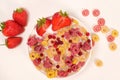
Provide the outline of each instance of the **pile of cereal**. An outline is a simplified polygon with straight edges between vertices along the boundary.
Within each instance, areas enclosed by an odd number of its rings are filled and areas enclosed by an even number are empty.
[[[79,71],[85,64],[88,59],[89,55],[90,57],[91,44],[90,33],[83,27],[81,27],[78,23],[77,25],[75,20],[73,20],[73,23],[75,24],[72,24],[69,26],[61,29],[52,34],[46,34],[42,37],[40,37],[36,35],[31,35],[28,40],[28,44],[30,49],[29,56],[30,54],[30,58],[35,66],[36,66],[36,68],[42,72],[47,75],[48,78],[61,77],[65,77]]]

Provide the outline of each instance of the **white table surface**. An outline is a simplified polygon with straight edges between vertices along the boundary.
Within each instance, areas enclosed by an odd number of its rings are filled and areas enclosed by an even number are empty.
[[[27,44],[26,46],[27,39],[35,24],[37,19],[44,16],[44,17],[52,15],[53,13],[62,9],[63,10],[67,11],[69,14],[74,16],[85,22],[89,25],[91,26],[91,25],[95,24],[97,19],[92,17],[92,10],[97,8],[101,11],[100,17],[104,17],[106,21],[106,25],[112,28],[114,28],[118,30],[120,33],[120,1],[118,0],[0,0],[0,22],[10,19],[12,19],[12,11],[19,7],[23,7],[27,9],[29,12],[29,22],[27,26],[25,32],[20,36],[23,36],[23,40],[22,44],[18,47],[14,49],[9,49],[4,46],[0,46],[0,80],[49,80],[45,75],[41,73],[37,70],[36,69],[32,63],[29,58]],[[118,38],[117,37],[115,41],[118,45],[118,47],[116,51],[112,52],[108,49],[108,44],[105,38],[105,35],[101,34],[100,35],[100,40],[97,44],[94,49],[94,53],[91,58],[89,62],[83,71],[69,77],[61,79],[51,79],[54,80],[120,80],[120,35]],[[100,68],[95,66],[94,61],[97,57],[98,58],[102,60],[104,64],[102,68],[101,66]],[[81,12],[82,9],[89,9],[90,13],[90,16],[86,17],[82,17]],[[0,43],[3,43],[5,38],[0,32]]]

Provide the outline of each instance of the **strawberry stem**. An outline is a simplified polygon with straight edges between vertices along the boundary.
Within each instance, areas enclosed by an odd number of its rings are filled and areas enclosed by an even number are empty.
[[[0,46],[5,46],[7,44],[0,44]]]
[[[19,13],[23,12],[23,8],[17,8],[15,11]]]
[[[0,25],[1,29],[3,29],[5,27],[5,23],[4,22],[0,23]],[[3,30],[0,30],[1,31]]]
[[[64,13],[61,9],[60,11],[60,15],[64,16],[64,17],[68,16],[67,12],[65,11]]]
[[[38,21],[37,19],[37,25],[39,26],[43,26],[41,25],[45,24],[46,20],[47,19],[43,17],[43,18],[40,19],[40,17]]]

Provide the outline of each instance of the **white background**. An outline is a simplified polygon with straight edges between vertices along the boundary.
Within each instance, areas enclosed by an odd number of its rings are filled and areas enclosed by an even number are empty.
[[[67,11],[69,14],[74,16],[86,23],[90,26],[96,24],[96,22],[97,18],[93,18],[92,14],[92,10],[97,8],[98,9],[102,12],[101,13],[99,17],[104,17],[106,21],[106,25],[113,28],[117,29],[120,33],[120,1],[118,0],[0,0],[0,22],[5,21],[9,19],[12,19],[12,11],[19,7],[23,7],[27,9],[29,12],[29,20],[28,24],[24,33],[19,36],[22,36],[23,37],[23,41],[21,45],[20,46],[16,48],[11,50],[6,48],[5,46],[0,46],[0,80],[49,80],[45,75],[36,70],[29,58],[27,44],[26,46],[27,39],[35,24],[36,24],[36,20],[39,18],[44,17],[51,15],[53,15],[53,13],[62,9],[63,10]],[[120,80],[120,51],[119,53],[120,47],[120,37],[116,38],[115,42],[118,44],[118,48],[116,51],[112,52],[108,49],[108,44],[105,38],[105,35],[104,35],[100,33],[100,42],[98,43],[97,44],[94,49],[93,54],[89,62],[83,71],[69,77],[61,79],[51,79],[54,80],[101,80]],[[94,65],[94,61],[97,57],[98,58],[102,60],[104,64],[102,68],[97,67]],[[81,12],[82,9],[89,9],[90,11],[90,15],[87,17],[82,17]],[[4,38],[5,38],[0,32],[0,44],[3,43],[4,43]]]

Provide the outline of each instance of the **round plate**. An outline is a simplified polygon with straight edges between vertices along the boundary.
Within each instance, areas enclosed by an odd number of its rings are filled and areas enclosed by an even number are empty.
[[[87,30],[88,28],[89,27],[85,27],[85,25],[80,21],[76,18],[71,16],[70,17],[72,20],[72,24],[69,26],[67,26],[56,31],[52,31],[52,23],[50,26],[46,31],[44,35],[43,36],[39,36],[36,31],[36,27],[35,26],[28,40],[28,45],[30,58],[33,63],[37,69],[46,75],[47,75],[48,78],[53,78],[57,77],[58,78],[62,77],[66,77],[73,74],[77,72],[81,72],[87,64],[91,56],[91,51],[92,47],[91,42],[92,44],[91,36],[91,32]],[[47,17],[50,19],[52,19],[52,17]]]

